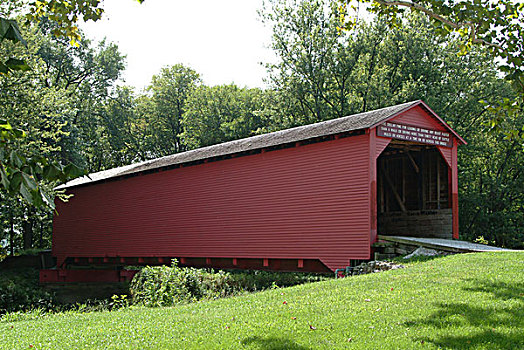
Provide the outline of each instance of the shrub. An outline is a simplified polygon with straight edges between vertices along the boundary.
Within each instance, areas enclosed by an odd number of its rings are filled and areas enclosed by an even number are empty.
[[[241,271],[229,272],[179,267],[175,260],[172,266],[146,267],[137,273],[131,283],[130,289],[134,303],[149,306],[171,306],[183,302],[190,302],[205,299],[226,297],[246,292],[253,292],[278,287],[285,287],[310,282],[325,280],[327,276],[303,273],[291,273],[260,271]]]
[[[3,271],[0,277],[0,314],[38,308],[45,310],[51,309],[54,305],[52,295],[38,286],[38,270],[30,269],[15,269],[17,270]]]
[[[129,302],[128,295],[122,294],[124,295],[116,295],[116,294],[111,297],[111,301],[108,306],[111,310],[123,308],[125,308],[129,306]]]
[[[242,287],[233,277],[230,273],[222,271],[215,273],[213,271],[209,272],[205,271],[201,272],[202,280],[201,279],[203,293],[205,297],[210,298],[218,298],[225,297],[233,295],[238,294],[243,291]]]
[[[131,283],[130,289],[134,302],[148,306],[170,306],[182,302],[197,300],[201,299],[205,293],[202,282],[204,278],[201,270],[189,268],[182,268],[178,267],[175,260],[172,266],[146,267],[136,274]]]

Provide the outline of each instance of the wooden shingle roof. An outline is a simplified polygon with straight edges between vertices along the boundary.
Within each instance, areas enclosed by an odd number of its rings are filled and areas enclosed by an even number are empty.
[[[346,132],[370,128],[402,112],[420,104],[425,105],[422,101],[418,100],[397,105],[312,124],[246,138],[200,148],[155,159],[98,172],[72,180],[55,188],[62,189],[85,185],[113,178],[169,166],[186,163],[243,152],[286,144]]]

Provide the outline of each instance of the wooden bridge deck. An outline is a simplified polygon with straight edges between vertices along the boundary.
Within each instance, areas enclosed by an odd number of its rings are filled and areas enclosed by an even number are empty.
[[[381,240],[395,242],[409,245],[420,246],[435,249],[454,252],[473,252],[496,251],[507,251],[507,249],[480,244],[457,240],[434,238],[424,238],[400,236],[393,236],[379,235],[377,239]]]

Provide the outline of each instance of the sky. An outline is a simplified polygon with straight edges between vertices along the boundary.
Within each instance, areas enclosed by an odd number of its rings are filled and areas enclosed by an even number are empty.
[[[135,0],[105,0],[102,5],[105,11],[103,19],[96,22],[87,22],[80,25],[89,39],[100,40],[104,38],[117,44],[122,54],[126,55],[127,67],[123,75],[125,84],[133,86],[139,90],[148,85],[153,74],[157,74],[163,66],[181,63],[196,70],[207,85],[229,84],[233,82],[242,87],[264,87],[265,68],[259,63],[275,61],[275,57],[268,47],[271,39],[271,30],[260,21],[257,12],[262,6],[263,0],[207,0],[191,1],[169,0],[147,0],[141,5]]]

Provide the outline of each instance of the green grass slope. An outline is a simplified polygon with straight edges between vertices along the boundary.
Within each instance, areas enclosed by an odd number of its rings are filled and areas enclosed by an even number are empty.
[[[524,349],[524,252],[500,252],[449,256],[415,264],[405,269],[309,284],[243,296],[161,309],[134,308],[111,312],[69,313],[44,316],[39,319],[0,322],[0,349],[240,349],[431,349],[440,348],[463,349]]]

